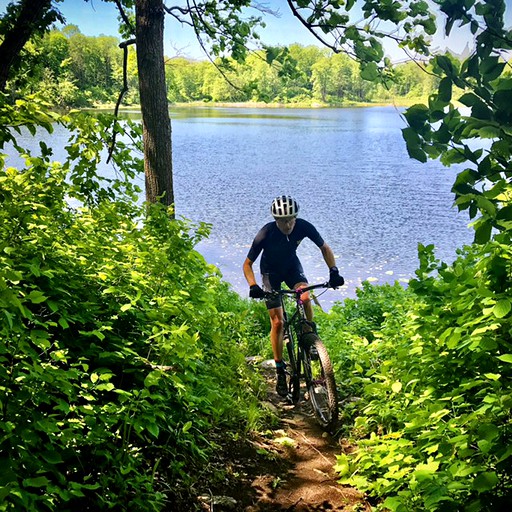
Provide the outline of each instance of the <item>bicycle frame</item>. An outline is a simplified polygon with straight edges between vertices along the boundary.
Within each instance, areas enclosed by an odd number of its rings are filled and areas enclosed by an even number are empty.
[[[284,325],[284,331],[285,335],[291,333],[291,327],[293,327],[298,338],[302,333],[302,327],[309,324],[305,311],[304,302],[300,296],[305,293],[314,289],[323,288],[329,288],[329,282],[325,282],[319,284],[311,285],[293,290],[280,290],[276,292],[279,295],[283,311]],[[295,311],[289,319],[284,299],[284,295],[294,295],[295,305]]]
[[[307,320],[304,303],[301,297],[305,293],[314,289],[329,287],[328,281],[315,285],[310,285],[293,290],[286,289],[273,292],[279,295],[281,304],[283,311],[284,326],[283,341],[286,345],[291,369],[291,383],[290,387],[291,391],[291,400],[294,404],[298,402],[300,393],[300,380],[303,376],[301,372],[304,358],[303,353],[305,348],[301,342],[301,336],[306,333],[303,327],[311,323]],[[295,305],[295,309],[290,318],[286,308],[285,295],[293,295]]]

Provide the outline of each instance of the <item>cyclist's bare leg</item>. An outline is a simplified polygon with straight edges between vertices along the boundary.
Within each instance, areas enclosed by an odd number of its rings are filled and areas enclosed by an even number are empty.
[[[271,329],[270,336],[273,353],[275,361],[282,361],[283,351],[283,326],[284,324],[283,309],[280,307],[274,308],[268,310],[270,317],[271,325]]]
[[[285,370],[286,366],[282,358],[283,352],[283,336],[284,316],[282,307],[272,308],[269,311],[271,322],[271,332],[270,334],[275,363],[276,363],[276,390],[279,395],[283,397],[287,396],[288,392],[288,388]]]

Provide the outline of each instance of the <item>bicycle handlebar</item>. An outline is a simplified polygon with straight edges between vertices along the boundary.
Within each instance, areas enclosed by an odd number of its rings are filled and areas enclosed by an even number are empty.
[[[293,290],[292,289],[288,289],[274,290],[269,292],[265,292],[265,299],[270,299],[282,295],[293,295],[300,296],[301,294],[314,289],[325,288],[329,288],[330,286],[328,281],[321,283],[298,288]]]

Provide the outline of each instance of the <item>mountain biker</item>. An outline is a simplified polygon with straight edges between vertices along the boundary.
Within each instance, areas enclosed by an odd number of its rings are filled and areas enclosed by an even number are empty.
[[[253,298],[264,298],[265,291],[280,290],[282,281],[291,289],[296,289],[307,285],[308,281],[304,273],[302,265],[296,253],[298,247],[304,238],[309,238],[320,248],[323,258],[329,269],[329,285],[333,288],[344,285],[344,279],[339,273],[332,250],[324,241],[314,226],[306,220],[298,218],[299,206],[296,200],[289,196],[284,195],[275,198],[271,205],[271,213],[275,220],[262,227],[254,239],[243,265],[244,275],[250,287],[249,296]],[[286,381],[285,364],[282,358],[283,350],[283,312],[279,297],[266,301],[271,323],[270,338],[276,367],[277,381],[276,390],[279,395],[286,396],[288,391]],[[313,310],[310,300],[309,291],[300,296],[304,303],[307,319],[312,322]],[[253,269],[253,264],[262,252],[260,267],[262,277],[263,289],[257,284]]]

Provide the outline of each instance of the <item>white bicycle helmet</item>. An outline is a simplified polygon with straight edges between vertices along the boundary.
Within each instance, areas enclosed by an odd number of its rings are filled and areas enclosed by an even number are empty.
[[[299,206],[298,204],[292,197],[283,195],[275,198],[272,203],[271,208],[271,212],[274,218],[293,217],[298,216]]]

